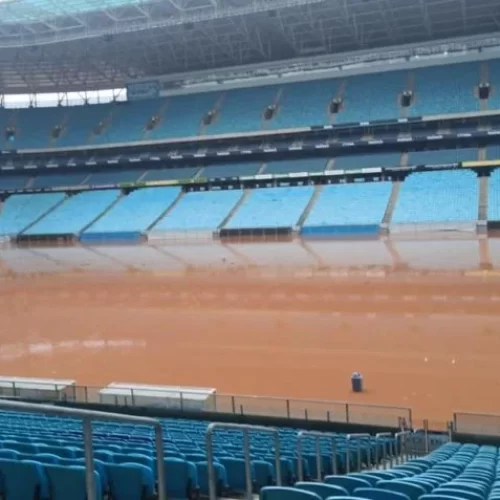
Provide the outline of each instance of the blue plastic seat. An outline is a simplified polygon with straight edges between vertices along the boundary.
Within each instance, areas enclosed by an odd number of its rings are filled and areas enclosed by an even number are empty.
[[[252,464],[255,472],[255,485],[257,488],[261,488],[265,486],[269,486],[273,485],[275,473],[273,465],[266,461],[260,460],[252,460]]]
[[[73,500],[86,500],[86,496],[85,467],[77,466],[45,465],[45,469],[48,479],[51,500],[66,500],[70,498]],[[101,480],[98,472],[94,471],[95,498],[101,500],[103,499]]]
[[[225,467],[227,475],[227,479],[230,490],[234,492],[245,492],[246,488],[246,476],[245,461],[241,459],[231,458],[221,458],[220,463]],[[250,466],[252,477],[252,483],[254,482],[255,476],[255,469],[252,463]]]
[[[44,453],[40,453],[33,456],[33,460],[37,461],[43,464],[58,464],[60,460],[61,459],[57,456],[52,454]]]
[[[426,491],[423,486],[407,482],[403,480],[393,480],[389,481],[380,481],[376,487],[380,489],[385,489],[405,494],[412,500],[418,500],[420,496],[425,495]]]
[[[355,489],[366,487],[368,488],[372,486],[368,480],[361,479],[357,477],[343,476],[338,476],[333,475],[325,477],[324,482],[328,484],[331,484],[343,487],[347,490],[349,494],[353,493]]]
[[[436,489],[431,493],[435,494],[439,494],[453,496],[459,498],[463,500],[484,500],[484,495],[482,495],[477,492],[473,492],[469,490],[461,488],[460,486],[453,486],[449,485],[451,486],[446,486],[440,487]]]
[[[371,500],[409,500],[408,496],[402,493],[376,488],[359,488],[354,491],[354,495],[360,497],[365,498]]]
[[[314,493],[319,496],[322,500],[326,500],[328,498],[342,496],[348,496],[349,494],[345,488],[331,484],[328,484],[316,482],[298,482],[293,486],[296,488]]]
[[[111,498],[114,500],[134,500],[153,497],[154,492],[154,476],[152,470],[146,466],[134,463],[113,464],[109,463],[105,466],[108,477]]]
[[[371,474],[365,473],[351,473],[347,475],[347,477],[358,478],[362,479],[369,482],[371,486],[375,486],[381,479],[381,478]]]
[[[0,449],[0,458],[14,460],[19,459],[20,453],[20,452],[14,450],[6,449]]]
[[[296,488],[290,487],[286,487],[270,486],[261,489],[260,494],[260,500],[321,500],[321,497],[316,494],[309,491],[303,490]]]
[[[199,490],[197,472],[194,464],[178,458],[164,458],[164,466],[167,489],[167,494],[169,498],[182,499],[190,499]]]
[[[216,488],[217,496],[221,497],[228,488],[227,475],[225,467],[221,463],[214,462],[214,469],[216,481]],[[196,462],[195,465],[197,470],[199,487],[200,493],[203,495],[209,495],[208,467],[208,463],[206,462]]]
[[[36,498],[48,498],[48,483],[41,464],[33,461],[24,461],[0,459],[0,473],[2,480],[2,486],[3,490],[2,495],[5,500],[32,500]]]

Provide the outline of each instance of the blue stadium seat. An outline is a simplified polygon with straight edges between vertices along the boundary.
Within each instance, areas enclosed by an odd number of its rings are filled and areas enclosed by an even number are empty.
[[[269,486],[273,485],[274,481],[275,473],[274,468],[272,464],[266,461],[260,460],[252,460],[252,464],[255,472],[255,484],[258,489],[265,486]]]
[[[260,500],[322,500],[320,496],[312,492],[299,489],[291,487],[284,487],[270,486],[261,489],[260,494]]]
[[[377,484],[377,488],[385,490],[393,491],[404,494],[412,500],[418,500],[421,496],[426,494],[426,489],[422,486],[406,482],[403,480],[392,480],[390,481],[381,481]]]
[[[217,496],[220,497],[227,491],[229,487],[227,479],[227,475],[225,467],[219,463],[214,463],[215,478],[216,484],[216,488]],[[208,467],[208,463],[205,461],[195,463],[197,471],[199,484],[200,493],[203,495],[209,495]]]
[[[325,476],[324,483],[342,487],[348,491],[351,496],[356,488],[370,487],[371,486],[369,481],[357,477],[343,476],[339,476],[332,475],[330,476]]]
[[[165,470],[165,480],[167,487],[167,495],[176,499],[183,499],[190,500],[194,494],[195,495],[199,488],[196,466],[193,464],[184,460],[176,458],[164,458]]]
[[[152,470],[146,466],[134,463],[123,463],[121,464],[107,464],[106,469],[108,476],[111,497],[114,500],[132,500],[153,498],[154,492],[154,476]]]
[[[45,470],[48,478],[50,495],[51,500],[68,500],[69,497],[73,500],[86,500],[85,466],[73,466],[45,465]],[[103,500],[102,486],[98,472],[94,471],[94,478],[95,496],[96,500]]]
[[[307,491],[312,492],[319,496],[323,500],[332,497],[345,496],[349,496],[349,491],[345,488],[337,485],[314,482],[298,482],[293,486],[296,488]]]
[[[397,492],[378,488],[358,488],[354,491],[354,495],[358,497],[365,498],[369,500],[409,500],[408,496],[402,493]]]
[[[245,462],[243,459],[231,458],[221,458],[220,462],[226,470],[228,485],[231,492],[241,493],[246,491],[246,485]],[[252,484],[255,480],[255,468],[252,463],[251,466]]]
[[[2,486],[3,490],[2,495],[5,500],[32,500],[36,498],[48,498],[48,484],[41,464],[33,461],[21,461],[5,459],[0,459],[0,474],[2,481]]]

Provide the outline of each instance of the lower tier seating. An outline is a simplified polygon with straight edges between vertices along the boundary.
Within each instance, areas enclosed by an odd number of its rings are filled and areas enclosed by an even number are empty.
[[[24,233],[27,235],[78,234],[89,224],[105,211],[109,206],[117,200],[120,195],[120,190],[103,190],[99,191],[88,191],[80,193],[70,197],[63,203],[45,217],[31,227]],[[33,195],[36,196],[46,196],[44,195]]]
[[[407,177],[402,184],[398,201],[395,207],[392,219],[392,223],[445,222],[456,222],[473,221],[478,219],[478,185],[476,175],[473,171],[465,170],[455,170],[451,171],[439,171],[420,173],[414,173]]]
[[[225,228],[232,229],[265,228],[275,228],[292,227],[296,225],[310,200],[314,190],[313,186],[291,188],[287,187],[277,188],[257,189],[250,191],[246,199],[226,225]]]
[[[162,219],[153,228],[154,231],[191,231],[216,230],[243,195],[243,190],[229,190],[223,191],[193,192],[185,194],[176,206]]]
[[[312,226],[380,224],[387,207],[393,183],[387,182],[344,184],[324,186],[315,204],[305,222],[303,227]]]
[[[109,211],[90,226],[85,232],[86,234],[99,233],[138,232],[144,232],[166,211],[175,200],[180,193],[180,188],[174,187],[155,187],[151,188],[145,188],[137,190],[121,198]]]
[[[11,195],[5,202],[0,213],[0,235],[9,236],[17,235],[42,216],[62,202],[66,196],[64,193],[44,193],[39,194]]]

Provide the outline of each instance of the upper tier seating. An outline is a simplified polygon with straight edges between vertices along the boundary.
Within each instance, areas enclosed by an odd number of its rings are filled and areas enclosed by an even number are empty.
[[[356,170],[364,168],[387,167],[396,167],[401,165],[401,153],[377,153],[375,154],[369,154],[349,156],[340,156],[335,159],[334,169],[339,170]]]
[[[168,168],[155,170],[151,170],[147,171],[145,175],[141,179],[141,181],[147,182],[169,180],[187,180],[194,177],[201,169],[201,167],[185,167],[181,168]]]
[[[202,122],[205,115],[210,111],[214,110],[220,97],[220,93],[212,92],[207,93],[173,96],[168,98],[164,114],[159,125],[148,134],[148,139],[179,138],[196,136],[200,134],[203,130]]]
[[[15,175],[5,174],[0,176],[0,190],[18,190],[23,189],[26,185],[30,177],[23,175]]]
[[[414,70],[415,84],[415,103],[409,108],[411,116],[423,116],[456,113],[480,111],[480,101],[475,95],[475,88],[480,84],[480,65],[476,63],[466,63],[466,64],[439,66],[418,69]]]
[[[323,158],[303,158],[305,159],[293,160],[279,161],[267,163],[263,171],[264,174],[276,174],[299,173],[305,172],[309,173],[322,172],[325,170],[327,164],[327,160]]]
[[[486,160],[499,160],[500,162],[500,145],[493,145],[486,147]]]
[[[42,194],[36,194],[14,195],[8,197],[4,204],[0,213],[0,235],[8,236],[17,235],[35,221],[62,202],[66,195],[63,193],[44,193]]]
[[[29,108],[19,110],[16,117],[16,136],[22,137],[22,147],[28,149],[44,149],[52,146],[52,140],[51,136],[55,127],[64,123],[71,112],[71,108],[65,107],[60,107],[54,108]]]
[[[294,227],[308,204],[314,191],[313,187],[308,186],[306,187],[257,189],[250,191],[248,197],[225,226],[225,228],[235,229],[256,228],[269,228]]]
[[[287,84],[282,87],[282,92],[276,116],[271,122],[271,127],[277,129],[303,127],[309,125],[317,125],[328,124],[332,121],[329,109],[330,102],[337,97],[339,91],[340,79],[328,79],[313,81]]]
[[[239,190],[229,190],[227,191],[191,192],[184,195],[176,206],[162,219],[153,228],[154,231],[182,231],[205,230],[216,230],[243,195],[243,191]]]
[[[16,149],[77,146],[146,140],[172,139],[214,134],[257,131],[264,129],[298,128],[337,123],[357,122],[399,118],[403,116],[422,116],[479,111],[481,107],[476,88],[481,81],[481,64],[489,69],[489,80],[493,86],[487,105],[488,109],[500,109],[500,61],[494,60],[487,63],[464,63],[368,74],[274,85],[171,96],[147,100],[68,107],[24,109],[20,110],[0,109],[0,132],[10,126],[15,128],[16,136],[13,143],[2,137],[2,149]],[[400,105],[400,94],[406,90],[414,90],[414,101],[405,112]],[[267,106],[275,104],[277,108],[273,119],[265,120],[263,115]],[[331,99],[341,99],[342,105],[338,113],[332,114],[330,110]],[[204,124],[204,119],[210,111],[216,113],[212,124]],[[146,130],[152,116],[159,118],[152,129]],[[60,137],[52,137],[55,126],[61,127]]]
[[[408,155],[408,165],[434,165],[458,163],[464,161],[477,161],[478,157],[478,150],[474,148],[469,148],[465,149],[435,150],[430,151],[410,152]]]
[[[102,186],[110,184],[131,183],[139,181],[145,173],[144,169],[126,169],[122,170],[114,170],[97,172],[92,174],[86,182],[87,185]]]
[[[278,93],[278,87],[274,86],[259,87],[233,90],[225,93],[220,110],[216,119],[212,124],[207,127],[207,133],[211,135],[218,134],[240,133],[254,131],[267,127],[264,118],[264,112],[266,107],[275,103]]]
[[[478,184],[476,175],[473,171],[465,170],[454,170],[452,171],[439,171],[419,173],[414,173],[408,176],[402,184],[399,199],[395,207],[392,219],[392,223],[443,222],[461,222],[478,220]]]
[[[72,173],[71,171],[67,173],[52,173],[40,175],[34,178],[31,188],[41,188],[64,187],[81,185],[86,178],[88,177],[88,173]]]
[[[151,187],[137,190],[121,198],[104,216],[100,218],[85,231],[85,234],[93,233],[128,232],[143,232],[160,217],[163,212],[171,205],[180,193],[180,189],[175,187]]]
[[[496,221],[500,221],[500,170],[496,169],[491,175],[489,179],[488,190],[488,212],[487,216],[488,220]]]
[[[31,235],[72,234],[77,235],[89,224],[107,209],[111,204],[117,200],[120,195],[120,190],[105,190],[103,191],[88,191],[80,193],[70,197],[63,203],[38,222],[31,227],[24,234]],[[40,195],[32,195],[35,197],[47,195],[44,194]]]
[[[335,120],[335,123],[341,123],[371,121],[397,118],[401,116],[398,99],[399,95],[406,89],[406,72],[384,72],[375,74],[354,76],[347,78],[343,98],[343,102],[342,107]]]
[[[244,163],[240,164],[233,164],[210,166],[205,167],[200,174],[200,177],[208,179],[215,179],[236,177],[245,176],[252,176],[257,174],[261,166],[261,163]]]
[[[356,225],[381,224],[386,209],[393,184],[389,182],[374,182],[370,183],[343,184],[324,186],[318,198],[305,222],[303,227],[312,226],[345,225]]]

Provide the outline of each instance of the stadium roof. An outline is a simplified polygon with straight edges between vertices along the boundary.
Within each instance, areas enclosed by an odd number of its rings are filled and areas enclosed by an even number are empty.
[[[191,71],[269,62],[276,60],[330,54],[423,42],[440,39],[498,32],[500,25],[500,0],[0,0],[0,91],[15,93],[112,88],[120,87],[132,79]]]

